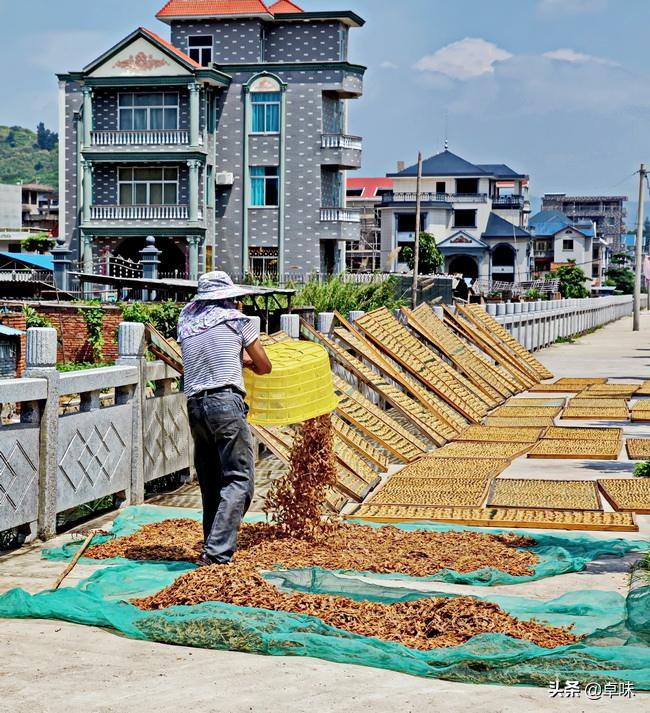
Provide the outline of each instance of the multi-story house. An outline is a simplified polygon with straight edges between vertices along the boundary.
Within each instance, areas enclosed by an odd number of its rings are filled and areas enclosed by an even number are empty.
[[[432,234],[445,259],[445,272],[463,274],[466,278],[518,282],[530,279],[531,257],[530,234],[526,229],[530,206],[528,199],[529,176],[515,172],[505,164],[473,164],[446,149],[423,162],[421,189],[421,230]],[[406,271],[407,267],[400,258],[401,250],[405,245],[413,245],[416,227],[416,184],[418,168],[414,165],[389,175],[393,182],[393,191],[384,194],[381,212],[382,237],[381,246],[384,269],[391,271]]]
[[[595,287],[600,286],[608,264],[609,249],[605,240],[598,235],[596,224],[591,221],[583,221],[575,222],[559,211],[543,210],[531,217],[529,221],[530,231],[533,237],[534,273],[539,276],[573,262],[582,269]]]
[[[58,196],[56,191],[53,187],[43,184],[35,183],[21,184],[22,200],[22,224],[24,228],[38,229],[56,236],[58,232]]]
[[[347,182],[347,207],[358,210],[360,215],[360,234],[358,240],[348,242],[346,250],[347,262],[347,267],[350,272],[377,272],[381,270],[381,207],[383,194],[393,190],[393,179],[385,177],[373,178],[349,178]]]
[[[624,205],[628,198],[627,196],[572,196],[562,193],[546,193],[542,200],[542,211],[558,211],[564,214],[574,223],[592,222],[596,224],[598,235],[604,239],[609,247],[615,252],[623,248],[622,236],[626,231],[625,223],[626,213]]]
[[[364,24],[353,12],[305,12],[287,0],[268,6],[260,0],[169,0],[156,16],[170,26],[171,42],[144,28],[137,29],[82,70],[60,75],[60,129],[61,233],[86,272],[103,268],[109,256],[136,259],[148,236],[153,235],[160,253],[160,273],[197,274],[216,267],[234,273],[336,272],[344,268],[346,241],[358,239],[359,215],[345,206],[345,171],[360,167],[362,140],[347,133],[347,100],[361,96],[365,68],[348,62],[348,31]]]

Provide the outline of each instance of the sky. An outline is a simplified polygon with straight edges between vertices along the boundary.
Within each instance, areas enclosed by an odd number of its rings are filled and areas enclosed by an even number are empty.
[[[650,162],[650,54],[647,50],[647,28],[650,24],[649,0],[352,0],[297,0],[307,10],[352,9],[366,19],[366,26],[351,33],[350,60],[368,67],[363,98],[351,101],[349,131],[364,137],[364,161],[360,175],[383,175],[394,170],[398,160],[414,163],[420,150],[427,156],[442,150],[446,136],[451,150],[474,163],[505,163],[531,177],[531,194],[539,196],[548,191],[578,194],[619,194],[637,196],[636,172],[642,161]],[[0,85],[4,100],[0,106],[0,124],[34,127],[41,120],[55,130],[58,124],[55,73],[79,69],[141,24],[167,37],[169,28],[154,18],[164,0],[0,0]]]

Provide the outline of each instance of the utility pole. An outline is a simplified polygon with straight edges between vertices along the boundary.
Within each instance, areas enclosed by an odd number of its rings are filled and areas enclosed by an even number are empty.
[[[645,186],[647,171],[646,173],[645,164],[641,164],[639,175],[639,190],[638,205],[637,224],[636,247],[635,281],[634,300],[633,331],[640,331],[641,290],[641,285],[643,270],[643,244],[644,210]]]
[[[422,169],[422,154],[420,151],[418,155],[416,191],[416,205],[415,228],[414,253],[413,281],[412,288],[412,306],[414,310],[417,306],[418,292],[419,258],[420,234],[421,208],[421,191]]]

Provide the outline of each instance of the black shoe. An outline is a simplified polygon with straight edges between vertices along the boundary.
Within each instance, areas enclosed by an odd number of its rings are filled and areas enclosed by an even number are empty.
[[[202,567],[216,565],[226,565],[230,563],[226,562],[221,562],[211,557],[205,553],[202,553],[196,561],[195,563],[198,568]]]

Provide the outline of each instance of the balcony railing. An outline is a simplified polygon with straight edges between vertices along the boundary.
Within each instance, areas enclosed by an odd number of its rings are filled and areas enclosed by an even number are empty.
[[[92,146],[110,146],[159,145],[189,145],[189,131],[185,130],[158,130],[124,131],[117,130],[113,131],[92,131],[91,136]]]
[[[189,216],[189,207],[186,205],[95,205],[91,207],[91,220],[95,221],[112,220],[187,220]]]
[[[362,149],[362,138],[360,137],[341,134],[329,134],[322,134],[322,140],[321,145],[323,149],[349,149],[361,151]]]
[[[522,209],[524,206],[524,197],[521,195],[508,195],[506,196],[496,196],[492,198],[493,207],[515,209]]]
[[[420,192],[421,201],[428,203],[435,202],[458,203],[486,203],[488,199],[487,194],[438,193],[430,192]],[[382,202],[385,203],[416,202],[416,192],[389,192],[383,193]]]
[[[356,210],[344,208],[321,208],[321,216],[320,218],[321,222],[337,222],[360,223],[361,219],[360,212]]]
[[[534,257],[545,258],[552,258],[554,253],[553,249],[534,249],[533,253]]]

